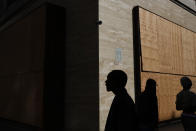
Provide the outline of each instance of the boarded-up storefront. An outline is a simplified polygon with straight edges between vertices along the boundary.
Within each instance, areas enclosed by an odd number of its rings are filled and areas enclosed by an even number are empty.
[[[177,93],[181,91],[182,89],[180,82],[181,77],[186,76],[190,77],[193,83],[192,90],[196,92],[196,33],[183,27],[176,24],[162,17],[155,14],[144,9],[139,7],[135,7],[134,11],[135,15],[134,19],[135,25],[135,41],[135,59],[137,66],[135,73],[140,73],[135,75],[138,83],[136,87],[139,92],[144,91],[147,78],[151,78],[155,79],[158,85],[157,88],[158,103],[159,111],[159,120],[162,121],[168,120],[180,117],[181,112],[176,110],[175,103]]]

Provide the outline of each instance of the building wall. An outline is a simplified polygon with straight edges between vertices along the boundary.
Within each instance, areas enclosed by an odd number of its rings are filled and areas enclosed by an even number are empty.
[[[98,16],[98,1],[96,0],[60,0],[37,0],[31,5],[29,5],[24,9],[18,13],[13,15],[13,17],[6,22],[2,27],[1,25],[0,31],[3,30],[10,25],[27,14],[32,10],[47,1],[60,6],[65,7],[66,13],[66,23],[65,21],[66,29],[66,37],[65,35],[66,43],[66,65],[65,93],[65,131],[99,131],[99,88],[98,77],[99,73],[98,48],[98,28],[97,24]]]
[[[196,11],[196,1],[194,0],[177,0],[179,1],[186,5],[187,6],[191,8],[191,9]]]
[[[48,0],[50,2],[62,6],[66,8],[66,37],[65,35],[66,43],[66,71],[65,104],[65,130],[72,131],[103,131],[108,112],[113,98],[113,94],[106,92],[105,85],[106,76],[112,69],[123,69],[128,75],[128,82],[126,87],[130,95],[134,98],[133,50],[132,15],[132,10],[134,6],[139,5],[151,11],[191,30],[196,31],[196,20],[195,16],[189,13],[168,0],[98,0],[86,0],[81,1],[79,0]],[[14,22],[32,9],[38,6],[46,0],[39,0],[20,13],[16,15],[0,28],[2,30]],[[121,48],[121,54],[122,58],[119,63],[115,61],[116,56],[115,56],[117,48]],[[97,24],[98,17],[103,23],[99,27],[99,31]]]
[[[128,82],[126,87],[129,93],[133,99],[135,98],[134,93],[134,76],[133,43],[132,11],[133,7],[138,6],[138,5],[159,15],[165,18],[178,24],[194,31],[196,31],[196,17],[180,7],[175,4],[169,0],[99,0],[99,19],[102,23],[99,28],[99,93],[100,93],[99,97],[100,127],[100,131],[104,131],[105,124],[111,103],[114,96],[112,93],[106,93],[105,82],[107,75],[111,70],[118,69],[124,70],[128,75]],[[116,52],[117,48],[121,48],[121,62],[116,64]]]
[[[0,86],[2,87],[0,93],[0,101],[1,106],[0,111],[0,118],[4,118],[31,125],[42,127],[42,120],[43,98],[43,60],[44,56],[43,49],[45,41],[44,36],[44,31],[45,15],[44,8],[35,11],[30,14],[19,21],[0,32],[0,44],[1,42],[0,51],[0,57],[1,61],[0,72]]]
[[[99,90],[98,83],[99,68],[98,53],[98,28],[97,24],[98,16],[98,1],[96,0],[48,0],[52,3],[65,7],[66,11],[66,57],[66,72],[65,103],[65,131],[99,131]]]

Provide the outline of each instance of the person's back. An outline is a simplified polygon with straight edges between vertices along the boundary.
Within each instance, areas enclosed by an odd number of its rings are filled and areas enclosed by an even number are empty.
[[[177,94],[176,99],[176,109],[179,110],[183,110],[183,112],[181,116],[181,120],[184,127],[185,131],[196,131],[196,113],[195,115],[196,107],[196,94],[190,91],[190,89],[192,85],[192,84],[191,80],[187,77],[182,77],[180,81],[183,88],[183,90]]]
[[[158,110],[157,97],[153,96],[146,95],[145,93],[142,93],[140,97],[139,96],[138,113],[139,111],[138,115],[140,122],[140,124],[145,125],[145,124],[148,125],[152,125],[150,126],[155,127],[157,125],[158,119]]]
[[[195,93],[194,93],[189,90],[183,90],[177,94],[176,105],[176,109],[179,110],[183,110],[184,113],[191,113],[195,112],[196,101],[196,97]]]
[[[135,106],[133,101],[129,95],[125,92],[119,96],[115,96],[115,97],[112,103],[109,114],[108,115],[107,122],[105,127],[105,131],[121,131],[125,130],[136,131],[137,122],[135,110]]]
[[[137,105],[137,114],[138,114],[140,130],[143,131],[149,130],[150,131],[154,131],[156,126],[157,126],[158,122],[158,105],[156,93],[156,82],[152,79],[148,79],[146,85],[145,91],[139,96],[139,99]]]

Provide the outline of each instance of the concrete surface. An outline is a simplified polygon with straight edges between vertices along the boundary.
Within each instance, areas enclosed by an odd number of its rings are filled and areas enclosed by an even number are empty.
[[[158,129],[158,131],[184,131],[183,127],[181,123],[175,123],[177,124],[172,124],[163,126]]]

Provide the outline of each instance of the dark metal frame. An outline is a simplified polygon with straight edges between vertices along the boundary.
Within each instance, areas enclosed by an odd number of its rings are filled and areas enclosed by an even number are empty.
[[[133,8],[132,14],[133,18],[132,17],[133,23],[133,48],[134,64],[134,80],[135,86],[134,84],[135,88],[135,101],[137,104],[138,98],[138,97],[141,93],[141,75],[140,77],[141,67],[140,63],[141,61],[141,42],[140,35],[139,14],[139,6],[137,6]]]
[[[192,9],[178,0],[169,0],[172,2],[176,4],[189,12],[196,16],[196,11]]]

